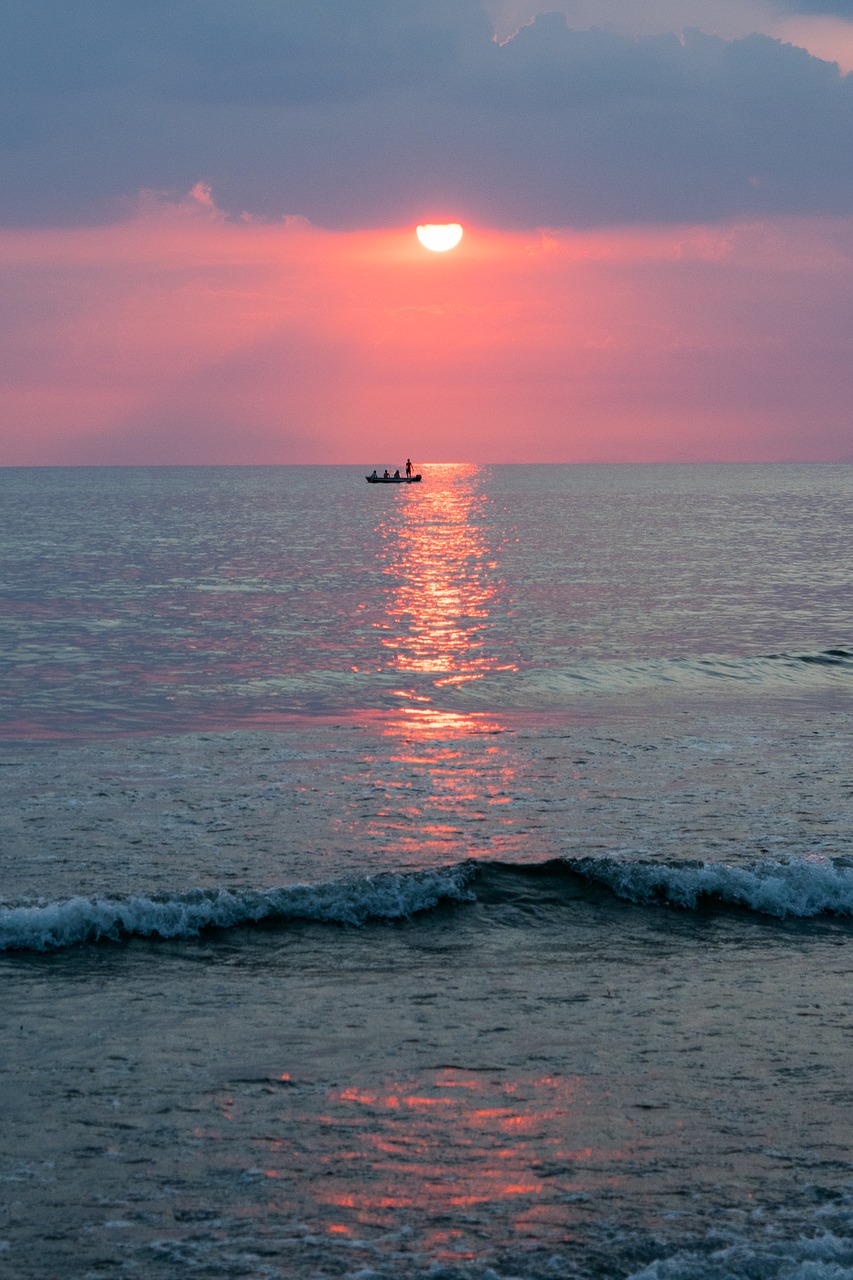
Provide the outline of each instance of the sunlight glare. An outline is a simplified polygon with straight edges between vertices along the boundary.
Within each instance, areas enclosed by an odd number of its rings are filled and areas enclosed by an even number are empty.
[[[416,226],[416,234],[421,244],[426,248],[435,252],[445,252],[455,247],[461,240],[463,233],[462,225],[456,223],[448,224],[425,224]]]

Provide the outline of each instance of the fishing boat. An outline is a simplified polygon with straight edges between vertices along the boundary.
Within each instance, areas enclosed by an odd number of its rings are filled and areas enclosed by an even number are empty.
[[[374,473],[365,477],[368,483],[377,484],[407,484],[421,482],[422,478],[420,473],[408,476],[398,474],[393,476],[385,475],[380,476],[375,470]]]

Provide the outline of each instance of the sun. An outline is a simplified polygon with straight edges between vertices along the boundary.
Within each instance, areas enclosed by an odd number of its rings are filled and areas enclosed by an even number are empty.
[[[435,252],[445,252],[456,247],[462,238],[463,232],[462,226],[456,222],[447,224],[430,224],[418,225],[416,229],[417,238],[424,247]]]

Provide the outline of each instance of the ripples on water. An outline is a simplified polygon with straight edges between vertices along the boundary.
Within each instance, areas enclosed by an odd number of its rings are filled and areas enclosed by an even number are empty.
[[[126,731],[261,722],[296,711],[315,713],[400,705],[402,712],[452,710],[483,680],[489,706],[571,702],[584,685],[619,696],[637,684],[707,679],[786,679],[785,660],[849,645],[849,467],[491,467],[431,467],[422,486],[369,487],[349,468],[27,470],[3,472],[2,718],[19,733]],[[776,657],[772,672],[755,662]]]

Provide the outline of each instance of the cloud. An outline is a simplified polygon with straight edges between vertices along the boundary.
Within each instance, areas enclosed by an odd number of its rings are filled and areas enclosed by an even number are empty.
[[[635,37],[682,33],[690,28],[732,40],[755,34],[763,34],[799,45],[817,57],[840,61],[844,70],[851,70],[850,45],[853,32],[853,0],[645,0],[641,5],[632,0],[483,0],[500,40],[506,40],[540,14],[560,13],[573,30],[597,29]]]
[[[332,229],[390,225],[445,215],[508,227],[792,215],[853,212],[853,77],[842,77],[835,65],[783,42],[778,33],[821,29],[824,48],[840,47],[848,13],[840,3],[829,11],[753,0],[636,5],[612,0],[564,2],[573,25],[545,14],[502,46],[493,41],[491,20],[475,0],[182,0],[142,0],[122,6],[103,0],[72,7],[62,0],[10,0],[0,59],[0,222],[45,225],[116,218],[140,188],[186,191],[203,179],[224,209],[273,218],[290,212]],[[595,11],[599,29],[587,29]]]

